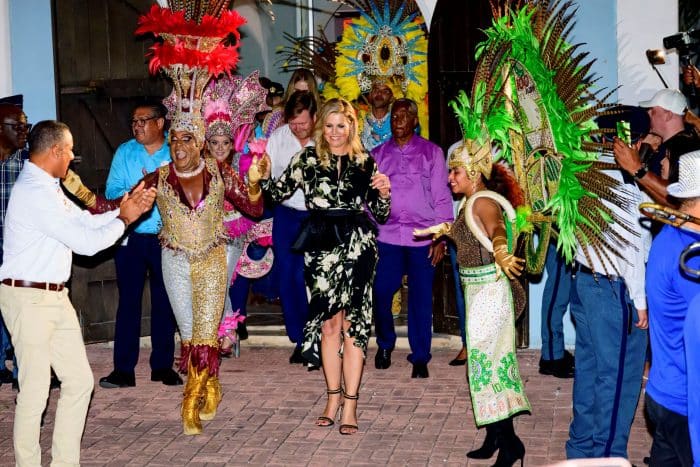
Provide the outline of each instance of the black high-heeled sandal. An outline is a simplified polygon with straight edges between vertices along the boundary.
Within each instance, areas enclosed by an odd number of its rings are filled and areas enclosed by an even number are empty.
[[[339,433],[342,435],[353,435],[359,431],[358,425],[348,424],[341,424],[339,427]],[[359,393],[355,395],[349,395],[343,391],[343,396],[345,399],[358,401],[359,397]]]
[[[317,418],[316,422],[316,426],[321,427],[329,427],[334,425],[335,423],[334,419],[323,415]],[[330,396],[331,395],[339,394],[343,393],[342,387],[337,389],[329,390],[327,389],[326,393]],[[336,414],[341,409],[342,405],[341,403],[336,411]]]

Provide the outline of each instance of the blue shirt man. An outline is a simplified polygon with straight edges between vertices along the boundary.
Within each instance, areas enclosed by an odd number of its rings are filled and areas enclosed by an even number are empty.
[[[652,363],[646,390],[646,410],[654,425],[654,440],[652,444],[650,466],[691,465],[695,456],[695,465],[700,465],[700,453],[691,449],[691,426],[696,448],[700,442],[697,436],[700,419],[698,412],[697,397],[689,396],[696,387],[689,384],[698,380],[696,357],[698,342],[692,338],[699,332],[689,326],[686,318],[700,311],[691,307],[691,302],[700,295],[700,279],[689,276],[679,267],[679,259],[682,252],[688,245],[700,241],[700,227],[695,225],[682,229],[666,225],[654,240],[650,251],[646,279],[646,290],[649,307],[649,321]],[[695,177],[700,169],[700,151],[694,151],[681,156],[679,164],[679,181],[668,186],[668,192],[680,201],[680,211],[700,218],[700,190]],[[690,258],[689,266],[698,270],[698,257]]]
[[[176,324],[163,281],[161,263],[161,252],[158,236],[161,226],[159,211],[156,207],[130,230],[115,254],[115,261],[119,299],[115,324],[114,347],[114,370],[107,376],[100,379],[100,386],[106,388],[134,387],[135,383],[134,369],[138,360],[141,323],[141,304],[147,270],[151,295],[151,331],[152,351],[150,359],[151,381],[160,381],[167,385],[182,385],[182,380],[172,368],[174,360],[174,335]],[[164,128],[166,110],[160,103],[137,106],[132,115],[131,125],[134,138],[120,145],[114,156],[106,184],[106,197],[110,199],[118,198],[134,187],[143,176],[170,162],[170,152]]]

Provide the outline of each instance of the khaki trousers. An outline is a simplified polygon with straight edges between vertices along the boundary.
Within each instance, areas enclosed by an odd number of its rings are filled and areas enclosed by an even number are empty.
[[[41,466],[40,429],[41,416],[46,406],[50,387],[50,371],[52,367],[61,381],[60,396],[57,405],[52,445],[52,466],[78,466],[80,458],[80,444],[88,408],[94,384],[94,379],[87,357],[75,309],[70,302],[67,289],[57,292],[0,285],[0,310],[11,335],[18,363],[20,391],[17,397],[14,421],[14,446],[16,465],[36,467]]]

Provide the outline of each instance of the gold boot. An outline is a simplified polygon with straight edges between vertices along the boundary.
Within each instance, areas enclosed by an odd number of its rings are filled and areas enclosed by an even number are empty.
[[[207,380],[205,390],[205,397],[204,404],[199,413],[200,419],[206,421],[211,420],[215,417],[219,403],[222,399],[222,395],[221,386],[218,377],[210,376]]]
[[[184,391],[184,395],[181,412],[183,425],[183,431],[185,435],[197,435],[202,433],[202,426],[199,412],[203,402],[202,394],[205,388],[208,370],[197,371],[190,362],[188,366],[188,379]]]

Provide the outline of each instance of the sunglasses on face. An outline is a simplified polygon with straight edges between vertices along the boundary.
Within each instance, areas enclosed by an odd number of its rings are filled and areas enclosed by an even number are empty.
[[[31,130],[32,124],[25,123],[21,122],[2,122],[1,125],[6,126],[12,127],[14,130],[18,132],[23,131],[29,132]]]

